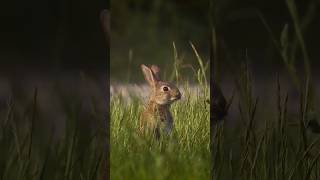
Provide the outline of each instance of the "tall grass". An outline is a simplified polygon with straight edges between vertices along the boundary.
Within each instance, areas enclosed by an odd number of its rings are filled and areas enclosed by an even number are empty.
[[[171,136],[157,140],[152,137],[138,135],[138,129],[139,119],[144,103],[141,99],[133,96],[129,104],[125,101],[124,97],[112,96],[111,102],[111,179],[137,179],[141,180],[146,179],[188,179],[192,180],[197,179],[209,179],[211,167],[210,138],[209,104],[205,102],[208,98],[209,92],[208,82],[204,79],[206,69],[199,55],[195,54],[200,66],[195,73],[195,78],[199,80],[198,82],[202,84],[201,92],[196,93],[196,96],[191,96],[189,85],[185,82],[179,81],[179,84],[184,85],[185,91],[182,100],[172,105],[171,109],[173,114],[175,130]],[[179,63],[175,63],[175,68],[174,77],[179,80]],[[175,59],[179,58],[174,45]],[[197,50],[192,46],[195,52]]]
[[[90,131],[90,128],[86,128],[87,124],[80,121],[82,112],[81,98],[76,99],[60,96],[62,101],[62,105],[67,117],[65,124],[65,131],[61,131],[41,115],[38,102],[39,96],[42,92],[35,89],[33,98],[27,102],[22,104],[15,100],[15,98],[8,98],[7,107],[1,110],[0,129],[0,179],[46,179],[50,180],[73,179],[101,179],[105,171],[102,166],[106,153],[104,150],[105,136],[104,129],[98,129]],[[102,124],[102,120],[97,113],[92,113],[87,122]]]
[[[246,64],[245,68],[242,72],[243,76],[240,76],[237,87],[239,100],[238,108],[239,112],[239,117],[235,123],[234,128],[226,128],[223,123],[215,126],[213,139],[215,151],[214,172],[215,179],[319,179],[320,172],[318,167],[320,162],[319,160],[320,136],[309,131],[306,126],[303,107],[295,117],[288,116],[288,103],[290,99],[287,92],[283,91],[279,77],[275,80],[273,92],[269,92],[275,99],[274,105],[275,114],[270,109],[267,117],[263,117],[257,113],[257,109],[265,108],[252,93],[251,73],[249,73]],[[301,100],[299,106],[303,106],[304,101]],[[293,122],[296,126],[290,126]]]
[[[286,1],[293,23],[293,27],[285,25],[280,37],[275,37],[267,22],[260,13],[259,16],[270,34],[276,48],[280,54],[285,67],[291,78],[296,90],[300,95],[298,103],[292,105],[300,111],[289,117],[288,104],[294,98],[289,96],[287,91],[283,87],[279,75],[274,78],[273,92],[266,92],[274,101],[274,109],[268,110],[268,116],[262,116],[257,111],[265,108],[263,103],[254,94],[254,84],[252,80],[254,77],[247,62],[243,64],[243,69],[240,70],[235,82],[237,88],[239,103],[235,105],[239,110],[238,118],[235,122],[234,128],[228,128],[222,123],[215,126],[213,140],[215,149],[214,174],[214,179],[313,179],[315,180],[320,178],[320,154],[319,150],[320,146],[320,139],[319,135],[309,129],[310,115],[316,108],[314,100],[314,92],[312,84],[312,76],[310,60],[304,39],[303,34],[304,27],[310,19],[302,19],[298,16],[295,4],[292,0]],[[295,66],[298,59],[297,54],[298,51],[302,52],[302,59],[304,68],[304,76],[299,75]],[[288,28],[293,28],[294,34],[289,36]]]

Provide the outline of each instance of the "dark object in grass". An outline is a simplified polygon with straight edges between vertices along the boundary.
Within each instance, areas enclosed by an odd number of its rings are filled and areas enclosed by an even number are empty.
[[[317,122],[317,117],[315,115],[311,114],[312,115],[309,115],[311,119],[309,121],[307,126],[313,133],[320,134],[320,126],[318,120]]]
[[[213,116],[213,120],[216,122],[217,121],[221,121],[228,113],[229,105],[232,103],[227,103],[227,102],[219,86],[215,83],[213,83],[212,94],[213,101],[211,105],[212,105],[212,112],[211,112]]]

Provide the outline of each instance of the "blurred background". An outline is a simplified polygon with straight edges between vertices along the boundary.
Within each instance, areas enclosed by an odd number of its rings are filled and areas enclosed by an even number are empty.
[[[101,22],[100,14],[103,9],[109,8],[109,0],[92,1],[88,0],[33,0],[29,1],[17,0],[7,0],[1,1],[0,12],[0,134],[0,175],[5,179],[61,179],[65,178],[72,179],[79,179],[84,176],[102,180],[107,172],[107,158],[106,142],[108,99],[108,46]]]
[[[318,0],[296,1],[290,0],[286,1],[268,0],[250,1],[223,0],[215,1],[201,0],[197,1],[193,0],[184,1],[178,0],[167,1],[161,0],[132,0],[112,1],[110,5],[108,1],[69,0],[65,1],[54,1],[50,0],[40,1],[33,0],[28,2],[18,1],[5,1],[0,8],[1,29],[0,34],[0,62],[0,86],[1,106],[5,106],[7,97],[14,93],[17,99],[32,95],[32,92],[36,85],[47,89],[57,85],[38,85],[47,84],[58,80],[64,82],[63,89],[81,89],[75,82],[92,83],[98,91],[89,93],[99,97],[105,96],[107,73],[112,83],[139,82],[144,82],[140,68],[140,64],[158,64],[162,69],[165,79],[174,80],[173,71],[175,60],[173,42],[175,43],[181,70],[181,75],[186,80],[195,81],[193,69],[199,66],[195,55],[189,43],[194,44],[204,62],[209,63],[210,55],[214,53],[219,64],[218,69],[225,93],[229,96],[233,88],[234,80],[242,62],[249,60],[250,64],[250,69],[253,73],[257,91],[274,87],[275,72],[288,74],[279,49],[283,49],[281,42],[286,40],[291,54],[291,62],[295,69],[298,76],[303,75],[303,64],[306,53],[310,62],[313,79],[317,82],[319,62],[318,46],[320,29],[319,4]],[[111,7],[111,30],[110,63],[108,63],[107,47],[100,22],[99,14],[102,9]],[[295,34],[295,27],[294,18],[298,21],[305,45],[306,52],[302,52]],[[296,13],[293,17],[287,2],[294,2],[294,8]],[[209,50],[213,38],[216,43],[215,48]],[[290,85],[290,76],[283,80]],[[49,92],[44,89],[39,92]]]
[[[249,57],[257,75],[267,76],[275,70],[281,70],[283,63],[271,35],[278,39],[287,23],[290,37],[294,36],[294,25],[286,1],[268,0],[253,1],[249,0],[242,1],[230,0],[215,0],[211,1],[205,0],[194,1],[190,0],[186,1],[175,0],[171,1],[157,0],[136,0],[111,1],[112,11],[112,31],[111,54],[111,80],[128,81],[140,81],[142,77],[139,68],[139,64],[144,63],[150,64],[154,63],[166,70],[165,74],[169,76],[172,71],[174,56],[172,44],[175,41],[178,52],[182,58],[183,64],[196,66],[197,64],[189,42],[193,42],[205,62],[209,60],[209,47],[211,34],[210,23],[214,26],[218,42],[219,59],[221,66],[221,71],[228,71],[229,67],[224,63],[237,64]],[[303,25],[303,33],[310,58],[314,69],[318,64],[318,44],[320,37],[316,34],[320,31],[318,7],[319,3],[315,0],[296,1],[297,16]],[[298,49],[295,54],[297,67],[303,62],[301,53]],[[182,68],[182,76],[193,76],[189,68]]]
[[[24,1],[15,0],[2,2],[0,8],[0,19],[1,23],[0,34],[0,110],[1,118],[5,117],[10,99],[14,102],[16,114],[17,122],[27,122],[25,115],[27,110],[34,98],[34,95],[37,90],[37,101],[39,117],[36,122],[44,127],[49,126],[46,120],[50,120],[57,126],[56,131],[62,132],[68,117],[64,104],[72,106],[81,106],[82,118],[87,119],[82,121],[89,127],[87,123],[96,124],[88,120],[92,114],[92,107],[89,105],[92,100],[96,101],[97,109],[97,119],[103,120],[106,111],[107,85],[108,56],[107,51],[107,45],[101,24],[100,15],[101,10],[109,7],[109,2],[104,0],[95,1],[83,0],[76,1],[70,0],[34,0],[26,2]]]
[[[33,89],[37,86],[49,89],[55,85],[51,82],[59,80],[63,85],[62,89],[81,89],[78,82],[85,84],[91,83],[97,91],[88,93],[85,90],[81,96],[92,94],[98,97],[106,96],[106,80],[109,72],[111,83],[128,83],[144,82],[140,68],[140,64],[158,64],[162,69],[165,79],[174,80],[174,65],[179,59],[180,73],[184,80],[195,81],[195,74],[192,68],[198,68],[197,58],[190,45],[192,42],[205,63],[209,63],[210,53],[218,61],[219,66],[211,72],[219,71],[220,77],[225,93],[229,96],[233,88],[235,79],[241,63],[249,59],[250,69],[254,75],[253,81],[257,84],[256,89],[258,94],[263,90],[274,87],[275,71],[288,75],[281,53],[284,45],[280,41],[286,41],[290,62],[298,76],[303,76],[303,64],[306,53],[310,62],[312,75],[318,91],[319,62],[318,43],[320,39],[319,4],[318,0],[296,1],[261,0],[257,1],[246,0],[239,2],[235,0],[220,0],[213,1],[203,0],[195,1],[190,0],[186,1],[176,0],[169,1],[159,0],[132,0],[112,1],[110,5],[108,1],[68,0],[62,0],[54,1],[50,0],[25,2],[17,1],[4,1],[0,8],[1,29],[0,34],[0,63],[0,94],[1,106],[5,106],[7,97],[13,94],[16,98],[24,101],[26,96],[32,96]],[[111,7],[111,30],[110,62],[108,63],[107,45],[101,26],[99,14],[102,9]],[[295,27],[294,18],[299,22],[306,51],[302,52],[295,34]],[[287,2],[294,2],[294,8],[296,13],[293,17]],[[210,44],[215,40],[216,46],[210,51]],[[175,58],[173,43],[174,43],[179,57]],[[290,76],[283,80],[288,83],[290,90]],[[50,97],[49,91],[39,89]],[[292,96],[298,95],[293,92]]]
[[[247,55],[250,59],[251,63],[255,66],[256,75],[263,74],[267,75],[284,67],[280,54],[274,42],[279,41],[286,25],[288,29],[289,46],[295,46],[293,41],[295,34],[295,25],[288,4],[294,4],[292,8],[296,10],[295,16],[299,24],[306,46],[314,71],[319,63],[317,60],[319,57],[318,50],[318,44],[320,37],[317,32],[320,30],[320,26],[319,2],[315,0],[298,1],[292,0],[285,1],[269,0],[262,0],[256,1],[246,0],[241,2],[234,0],[227,0],[225,1],[212,1],[211,7],[211,20],[217,34],[217,38],[219,42],[220,50],[223,49],[218,58],[223,58],[219,61],[228,61],[232,63],[236,63],[244,60]],[[293,47],[297,49],[293,56],[295,56],[295,65],[300,68],[303,63],[302,51],[297,47]]]
[[[306,70],[304,64],[307,60],[310,64],[310,70],[315,92],[319,91],[319,59],[318,47],[320,27],[319,1],[315,0],[298,1],[294,0],[279,1],[275,0],[260,0],[256,1],[248,0],[241,1],[231,0],[201,0],[197,1],[193,0],[182,1],[178,0],[167,1],[163,0],[111,1],[111,53],[110,70],[111,90],[118,91],[122,89],[113,88],[115,84],[130,83],[145,83],[140,68],[140,64],[157,64],[161,67],[165,80],[175,80],[174,75],[175,57],[173,43],[174,42],[177,50],[181,76],[184,80],[196,82],[196,77],[193,69],[199,68],[195,54],[190,45],[190,41],[194,44],[204,62],[209,63],[210,55],[217,64],[214,68],[206,72],[216,73],[224,93],[228,99],[236,88],[236,82],[243,73],[243,64],[248,62],[249,70],[252,74],[253,95],[259,97],[264,105],[273,106],[275,96],[276,76],[280,74],[280,80],[292,101],[293,106],[298,101],[299,91],[292,74],[301,82],[305,81]],[[236,96],[235,105],[231,107],[230,119],[233,119],[238,109]],[[297,38],[296,28],[298,27],[302,39]],[[313,97],[316,101],[320,99],[319,94],[315,93]],[[210,50],[211,42],[214,47]],[[139,90],[144,94],[144,90]],[[292,111],[296,111],[296,106]]]
[[[74,1],[70,0],[46,0],[42,1],[34,0],[28,2],[16,0],[14,1],[4,1],[0,8],[0,19],[1,21],[0,40],[1,54],[0,52],[1,66],[1,71],[14,71],[18,69],[22,71],[29,69],[33,69],[33,71],[44,71],[78,69],[85,69],[95,71],[105,72],[107,63],[106,60],[106,44],[100,22],[99,14],[101,10],[107,7],[108,1],[101,0],[92,2],[87,0]]]
[[[190,1],[192,0],[185,1],[141,0],[137,1],[127,0],[122,1],[112,1],[111,4],[111,27],[112,31],[111,38],[111,59],[110,63],[111,71],[111,82],[139,82],[144,81],[139,64],[155,64],[159,65],[165,78],[172,79],[172,74],[175,60],[174,53],[173,42],[175,43],[181,66],[181,75],[187,79],[194,80],[194,74],[189,67],[199,65],[190,45],[190,42],[194,44],[203,60],[208,63],[209,57],[209,36],[210,34],[208,21],[209,19],[209,11],[208,0]]]

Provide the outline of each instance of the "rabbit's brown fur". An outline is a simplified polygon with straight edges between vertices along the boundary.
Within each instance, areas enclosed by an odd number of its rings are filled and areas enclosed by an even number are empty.
[[[141,65],[142,70],[146,80],[151,88],[151,92],[148,103],[145,106],[141,116],[140,123],[140,129],[143,133],[147,130],[155,134],[156,137],[159,138],[161,134],[165,133],[166,134],[170,134],[173,128],[173,119],[172,115],[170,111],[170,106],[173,102],[178,100],[181,98],[181,94],[179,90],[176,86],[171,83],[162,81],[160,79],[160,67],[153,65],[150,68],[144,65]]]

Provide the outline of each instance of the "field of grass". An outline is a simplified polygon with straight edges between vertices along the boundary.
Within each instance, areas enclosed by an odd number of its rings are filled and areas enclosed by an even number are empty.
[[[269,99],[272,99],[273,104],[271,107],[266,105],[260,98],[253,93],[254,89],[251,83],[251,81],[242,80],[238,87],[237,95],[238,99],[237,104],[233,104],[238,107],[235,119],[228,118],[224,121],[217,124],[212,131],[213,135],[214,148],[213,173],[215,179],[291,179],[320,179],[320,173],[319,169],[320,161],[320,144],[319,127],[317,124],[319,116],[313,111],[309,109],[304,109],[308,106],[308,100],[303,96],[297,104],[293,103],[296,97],[288,96],[288,89],[282,86],[280,80],[275,79],[273,86],[273,91],[269,92]],[[299,112],[290,112],[293,106]],[[241,78],[246,77],[253,78],[245,73]]]
[[[282,86],[280,80],[275,79],[274,87],[274,91],[269,92],[269,97],[273,102],[273,107],[268,106],[256,96],[252,94],[253,88],[248,80],[239,84],[238,95],[237,112],[236,119],[227,118],[226,121],[218,124],[213,128],[214,156],[213,164],[214,166],[213,173],[215,179],[287,179],[291,180],[310,179],[315,180],[320,178],[320,156],[319,115],[311,109],[305,109],[311,106],[306,98],[305,93],[300,95],[301,100],[296,103],[292,103],[295,97],[288,96],[288,89]],[[299,111],[290,113],[290,106]]]
[[[180,82],[180,85],[183,89],[183,96],[181,100],[173,104],[171,108],[174,119],[175,132],[169,137],[157,140],[152,137],[139,135],[139,119],[143,106],[145,102],[137,96],[130,94],[128,98],[120,95],[115,95],[111,97],[110,108],[111,106],[111,120],[110,124],[111,130],[110,155],[111,159],[110,164],[111,179],[131,179],[144,180],[154,179],[158,180],[163,179],[182,179],[186,180],[203,179],[209,179],[211,174],[211,163],[210,132],[210,105],[206,102],[209,98],[209,86],[206,82],[205,78],[205,71],[209,65],[204,66],[201,59],[198,55],[199,69],[195,75],[198,80],[197,86],[201,88],[195,93],[191,93],[190,85],[185,82]],[[126,100],[130,97],[130,101]]]
[[[314,81],[314,77],[311,71],[312,63],[304,37],[307,27],[311,21],[312,11],[308,12],[304,17],[300,17],[294,0],[285,0],[291,19],[291,21],[283,25],[283,29],[279,37],[273,33],[268,21],[260,13],[256,13],[267,30],[273,43],[281,58],[283,65],[281,72],[286,78],[279,77],[279,72],[274,72],[270,77],[275,77],[272,85],[272,91],[263,91],[272,102],[272,106],[267,106],[256,91],[254,79],[258,79],[248,64],[250,58],[247,57],[241,68],[237,68],[235,79],[236,95],[238,99],[237,103],[232,106],[236,106],[237,112],[235,119],[229,119],[216,125],[213,130],[214,153],[213,170],[214,179],[224,180],[233,179],[259,179],[263,180],[272,179],[305,180],[309,179],[314,180],[320,179],[320,151],[319,120],[319,111]],[[282,79],[287,79],[292,86],[284,87]],[[288,91],[294,91],[296,96],[290,96]],[[227,125],[230,120],[233,122],[232,126]],[[270,84],[265,84],[265,86],[270,86]],[[263,111],[268,113],[263,114]],[[299,68],[297,64],[301,65]]]
[[[19,91],[23,96],[19,98],[15,94],[4,98],[5,102],[1,101],[0,118],[0,179],[6,180],[9,179],[28,180],[43,179],[50,180],[73,179],[81,180],[82,179],[92,180],[101,179],[106,172],[105,168],[106,150],[105,146],[106,142],[105,115],[100,111],[96,94],[87,93],[91,100],[86,102],[84,96],[78,95],[79,91],[72,91],[72,95],[67,92],[66,86],[60,86],[58,82],[54,82],[46,78],[46,83],[58,84],[54,88],[49,88],[43,84],[29,91],[28,86],[24,86],[24,93],[20,88]],[[87,107],[89,102],[91,102],[90,108]]]
[[[175,132],[169,139],[165,139],[158,141],[151,137],[139,137],[138,130],[139,116],[143,106],[143,102],[137,99],[133,100],[129,104],[125,104],[121,98],[117,97],[112,98],[111,103],[111,179],[203,179],[208,179],[210,176],[211,158],[210,141],[210,133],[209,106],[205,101],[205,97],[191,97],[186,94],[184,102],[178,102],[172,106],[172,110],[174,118]]]

